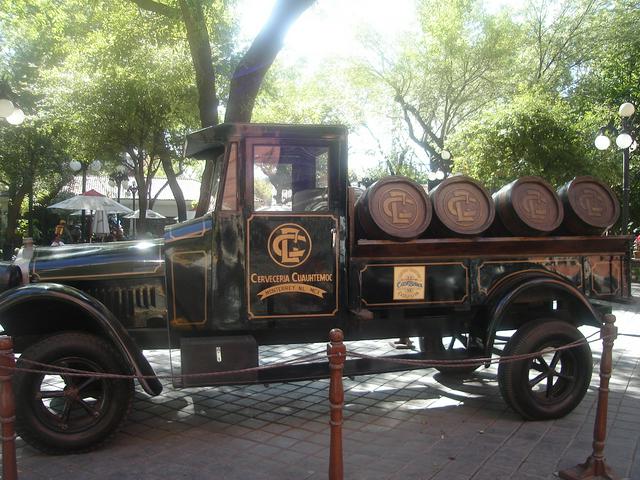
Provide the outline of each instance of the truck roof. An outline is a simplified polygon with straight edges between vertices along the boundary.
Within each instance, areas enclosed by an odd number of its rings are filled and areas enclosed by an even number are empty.
[[[347,127],[342,125],[280,124],[238,123],[225,123],[205,128],[188,134],[185,141],[184,156],[203,159],[209,157],[208,153],[212,150],[220,148],[233,137],[284,137],[288,138],[297,137],[307,137],[331,139],[341,136],[346,139],[347,133]]]

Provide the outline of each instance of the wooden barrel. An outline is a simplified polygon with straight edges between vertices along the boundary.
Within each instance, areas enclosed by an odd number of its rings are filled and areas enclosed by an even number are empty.
[[[600,235],[616,223],[619,217],[620,209],[618,200],[610,188],[599,180],[589,176],[579,176],[568,182],[559,189],[558,193],[565,210],[565,217],[562,226],[563,232],[581,235]]]
[[[404,241],[416,238],[422,234],[430,223],[432,214],[430,202],[422,186],[408,178],[400,176],[388,176],[376,182],[368,188],[355,204],[356,214],[362,235],[366,238],[373,239],[388,239]]]
[[[564,216],[562,203],[552,186],[542,178],[534,176],[527,176],[516,180],[503,187],[493,195],[496,211],[496,224],[492,230],[496,231],[505,230],[512,235],[525,236],[539,236],[551,233],[561,225]]]
[[[492,225],[495,214],[495,210],[492,198],[483,186],[470,177],[459,175],[455,175],[444,180],[429,193],[434,211],[434,219],[429,232],[430,236],[452,235],[457,236],[470,236],[479,235]]]

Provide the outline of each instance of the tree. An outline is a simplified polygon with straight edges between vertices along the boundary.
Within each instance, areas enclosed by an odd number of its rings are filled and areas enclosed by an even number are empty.
[[[596,46],[602,39],[602,25],[593,21],[606,2],[600,0],[535,0],[529,2],[524,10],[524,57],[529,63],[525,62],[526,70],[524,74],[529,84],[543,84],[550,89],[563,89],[572,85],[576,73],[592,56]]]
[[[593,175],[611,183],[613,173],[611,165],[597,160],[591,147],[591,129],[579,120],[566,101],[539,88],[521,92],[507,105],[487,113],[458,132],[452,142],[455,159],[455,170],[480,180],[488,189],[495,190],[522,176],[537,175],[558,186],[577,175]]]
[[[166,23],[163,18],[141,13],[130,1],[95,5],[87,12],[88,24],[97,24],[100,28],[90,28],[78,34],[83,40],[83,48],[69,53],[59,65],[48,70],[46,80],[52,93],[42,104],[67,123],[75,140],[72,151],[74,158],[87,161],[100,157],[107,169],[123,163],[136,181],[141,215],[138,224],[140,232],[145,230],[145,214],[150,198],[151,180],[163,168],[177,203],[179,220],[186,220],[186,205],[176,177],[179,172],[174,171],[174,159],[180,158],[183,132],[198,122],[191,107],[197,99],[190,77],[189,55],[186,49],[175,44],[176,27]],[[136,23],[131,20],[140,17]]]
[[[511,80],[508,72],[515,59],[513,46],[518,40],[518,32],[506,15],[489,15],[480,8],[479,2],[471,0],[457,0],[443,4],[434,0],[422,0],[419,4],[419,10],[421,31],[418,38],[408,38],[398,55],[389,55],[386,45],[378,39],[368,43],[377,50],[379,59],[376,65],[370,64],[369,71],[387,85],[395,101],[399,105],[410,139],[430,157],[432,170],[442,169],[447,174],[451,169],[450,162],[442,158],[441,153],[445,149],[447,137],[452,134],[461,123],[469,119],[509,91]]]
[[[16,232],[23,202],[36,194],[49,197],[58,192],[65,182],[69,181],[69,176],[64,176],[63,164],[67,161],[65,135],[59,125],[42,118],[33,118],[28,120],[18,128],[7,124],[0,126],[0,182],[8,191],[9,201],[3,251],[4,259],[10,259],[14,249],[20,242]]]
[[[277,0],[270,17],[238,63],[231,78],[225,117],[225,122],[249,122],[260,87],[267,71],[282,48],[285,35],[290,25],[308,8],[313,4],[314,0]],[[196,82],[201,125],[205,127],[218,124],[219,93],[216,88],[217,82],[216,64],[210,45],[210,35],[205,18],[205,3],[201,0],[177,0],[178,3],[166,4],[150,0],[132,0],[141,8],[157,13],[169,18],[181,21],[184,25],[191,53]],[[214,161],[209,159],[205,166],[196,216],[203,216],[209,208],[214,170],[213,165]],[[208,2],[215,7],[223,2]]]

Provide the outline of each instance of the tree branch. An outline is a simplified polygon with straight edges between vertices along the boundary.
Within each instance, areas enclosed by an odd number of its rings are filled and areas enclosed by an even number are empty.
[[[225,118],[225,122],[250,122],[254,104],[265,74],[274,61],[283,44],[287,32],[292,23],[313,4],[315,0],[279,0],[274,7],[270,17],[249,48],[237,66],[231,80],[229,98]]]
[[[175,8],[165,4],[159,3],[153,0],[130,0],[134,3],[140,8],[144,10],[150,11],[176,20],[180,18],[180,12]]]

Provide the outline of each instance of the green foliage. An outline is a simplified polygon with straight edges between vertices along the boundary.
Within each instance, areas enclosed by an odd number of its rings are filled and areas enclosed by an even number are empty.
[[[441,158],[440,154],[447,143],[447,138],[461,123],[471,118],[481,110],[506,94],[512,87],[512,72],[515,61],[515,46],[518,42],[519,33],[511,19],[505,14],[489,15],[483,10],[480,2],[472,0],[458,0],[444,3],[433,0],[422,0],[419,4],[419,10],[421,31],[419,35],[406,38],[399,52],[390,56],[378,38],[369,44],[379,53],[379,61],[371,66],[372,72],[388,85],[394,98],[401,108],[410,138],[431,158],[432,169],[450,170],[449,162]]]
[[[490,189],[495,190],[517,178],[528,175],[540,176],[557,186],[577,175],[591,174],[611,183],[613,173],[610,164],[595,158],[595,149],[591,147],[591,135],[585,135],[584,123],[577,118],[566,101],[559,97],[539,90],[532,89],[516,96],[511,102],[484,115],[459,132],[451,142],[455,157],[455,170],[480,180]]]
[[[304,75],[305,65],[300,63],[292,67],[277,64],[268,73],[254,108],[253,121],[273,123],[316,124],[344,124],[352,126],[361,122],[364,118],[364,105],[358,91],[350,86],[349,66],[340,59],[336,59],[314,75]]]
[[[31,118],[18,128],[5,123],[0,125],[0,183],[12,194],[23,188],[28,189],[32,181],[34,182],[34,191],[43,197],[57,191],[60,183],[71,178],[64,175],[63,165],[67,161],[66,150],[67,146],[64,131],[60,128],[60,124],[37,118]]]

